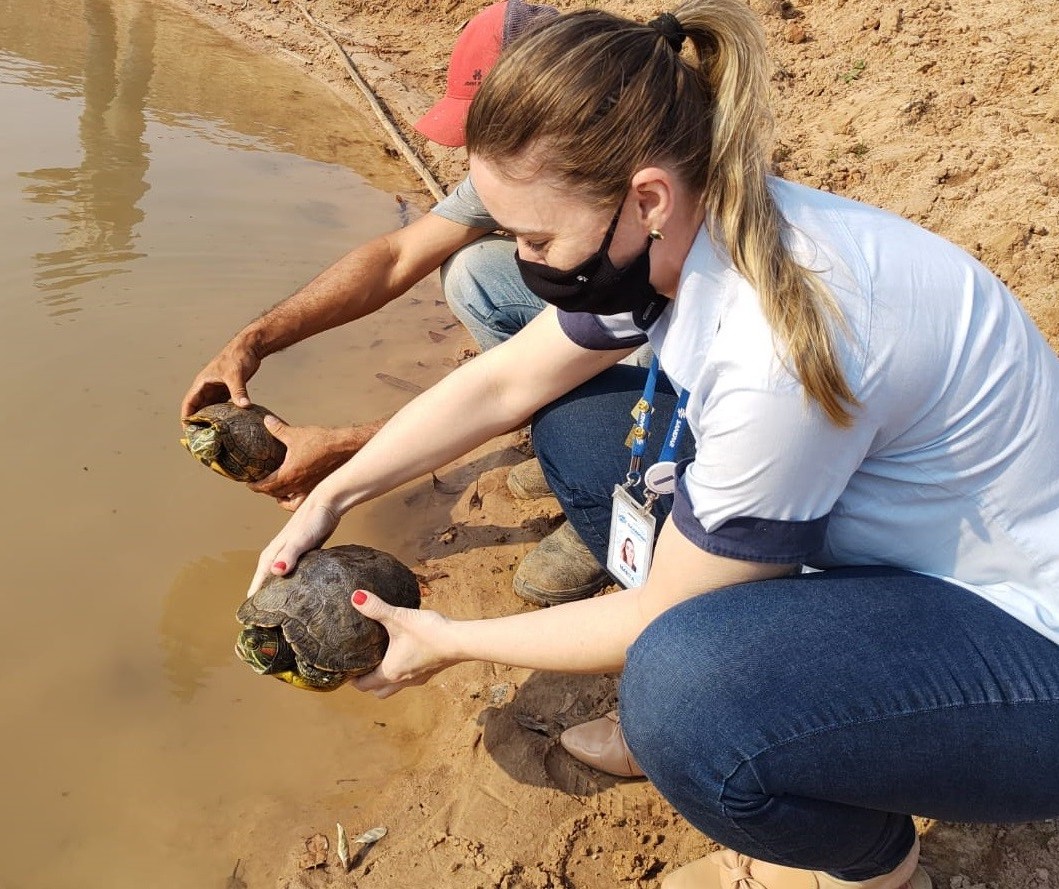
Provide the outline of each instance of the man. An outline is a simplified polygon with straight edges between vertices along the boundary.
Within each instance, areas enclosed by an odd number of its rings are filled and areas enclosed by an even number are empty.
[[[524,286],[515,264],[513,242],[494,233],[496,226],[483,207],[468,179],[447,198],[414,223],[354,248],[306,286],[237,333],[197,375],[182,402],[182,417],[202,406],[231,398],[236,404],[249,405],[247,384],[265,357],[316,334],[363,317],[395,299],[428,274],[440,268],[443,287],[450,307],[484,351],[510,337],[539,313],[545,304]],[[445,96],[416,123],[417,130],[433,141],[452,147],[463,146],[465,116],[481,81],[507,45],[533,27],[558,15],[557,9],[516,0],[500,0],[471,19],[456,42],[450,60]],[[382,419],[349,427],[290,426],[270,417],[267,428],[288,447],[284,465],[250,489],[276,498],[282,507],[293,510],[315,485],[360,449],[386,420]],[[567,522],[520,562],[513,583],[516,594],[533,604],[544,605],[591,596],[611,580]],[[508,484],[515,496],[532,499],[549,493],[535,459],[513,469]]]

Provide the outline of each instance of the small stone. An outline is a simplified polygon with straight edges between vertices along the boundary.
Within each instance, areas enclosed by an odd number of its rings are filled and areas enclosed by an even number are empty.
[[[902,14],[900,9],[891,6],[887,8],[880,14],[879,21],[877,28],[881,34],[888,36],[892,36],[900,31],[902,22]]]
[[[806,42],[808,38],[808,34],[802,26],[796,23],[792,23],[786,28],[785,35],[786,41],[791,44],[800,44]]]

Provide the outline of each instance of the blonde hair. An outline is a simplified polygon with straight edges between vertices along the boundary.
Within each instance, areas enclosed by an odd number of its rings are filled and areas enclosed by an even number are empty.
[[[781,342],[805,391],[837,425],[850,426],[856,400],[839,365],[830,322],[843,322],[832,295],[817,275],[795,262],[783,239],[786,224],[767,187],[771,122],[765,40],[756,16],[739,0],[688,0],[672,13],[696,53],[698,64],[688,63],[659,29],[599,11],[576,12],[562,16],[514,44],[498,62],[473,100],[466,126],[468,152],[494,163],[519,159],[538,159],[543,170],[598,204],[612,206],[624,196],[636,170],[663,162],[697,195],[711,236],[726,248],[737,270],[756,288],[766,319]]]

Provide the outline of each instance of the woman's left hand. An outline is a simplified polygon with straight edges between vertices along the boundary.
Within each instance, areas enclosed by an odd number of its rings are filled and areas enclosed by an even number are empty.
[[[294,513],[280,533],[262,551],[256,571],[247,593],[248,598],[254,594],[270,573],[282,577],[291,572],[303,554],[322,545],[334,531],[340,521],[340,514],[327,506],[310,499],[304,501]]]
[[[380,699],[388,697],[406,687],[422,685],[438,672],[460,660],[442,651],[447,629],[453,622],[436,611],[393,607],[374,594],[364,590],[356,590],[351,597],[352,604],[361,614],[382,624],[389,634],[389,643],[383,660],[375,670],[351,680],[360,691],[370,692]]]

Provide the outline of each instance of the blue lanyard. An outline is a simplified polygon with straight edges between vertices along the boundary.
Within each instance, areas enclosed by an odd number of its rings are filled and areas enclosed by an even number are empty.
[[[656,354],[652,359],[642,396],[632,410],[634,424],[625,442],[631,451],[630,465],[626,480],[626,488],[640,483],[642,459],[646,449],[654,398],[660,366]],[[689,393],[685,389],[680,395],[670,423],[666,438],[658,462],[672,462],[686,424],[686,409]]]
[[[658,357],[654,356],[651,363],[642,396],[633,408],[631,413],[635,422],[625,444],[631,449],[633,461],[637,461],[636,468],[630,466],[630,473],[638,472],[639,462],[645,453],[650,424],[651,415],[653,411],[652,403],[654,398],[659,370]]]
[[[687,425],[686,420],[686,409],[690,390],[682,390],[680,394],[671,420],[666,439],[657,462],[673,462],[683,433]]]

